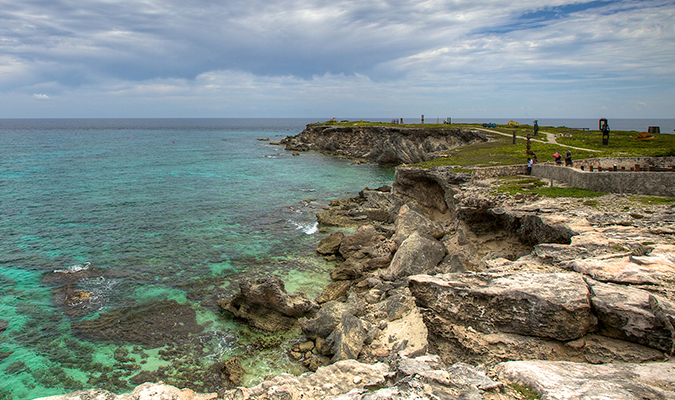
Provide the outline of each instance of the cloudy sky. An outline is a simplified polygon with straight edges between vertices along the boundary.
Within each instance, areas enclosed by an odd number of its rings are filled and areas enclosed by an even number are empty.
[[[353,0],[0,0],[0,118],[67,117],[415,117],[424,114],[429,118],[517,117],[538,118],[675,118],[675,0],[605,0],[585,1],[551,0]]]

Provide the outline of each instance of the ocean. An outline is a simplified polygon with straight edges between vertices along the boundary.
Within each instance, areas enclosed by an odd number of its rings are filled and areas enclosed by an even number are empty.
[[[218,364],[232,356],[239,355],[246,371],[243,384],[255,384],[271,373],[303,372],[285,351],[300,333],[271,336],[252,331],[220,310],[214,301],[233,293],[240,277],[280,276],[289,292],[303,292],[313,299],[329,281],[329,265],[314,252],[320,238],[315,215],[332,198],[354,197],[363,188],[392,184],[394,169],[367,164],[353,165],[349,160],[308,152],[297,156],[269,143],[300,132],[311,119],[65,119],[61,120],[0,120],[0,329],[7,327],[0,335],[0,399],[29,399],[97,387],[121,394],[146,380],[164,382],[201,391],[218,390]],[[163,330],[170,331],[171,318],[162,319],[163,312],[181,312],[192,310],[199,329],[160,348],[143,334],[161,335]],[[79,323],[119,320],[98,336],[78,333]],[[139,317],[146,323],[142,328],[153,332],[125,332]]]
[[[0,120],[0,395],[0,399],[30,399],[97,387],[124,394],[144,381],[160,381],[202,392],[219,390],[220,363],[237,355],[246,371],[241,384],[252,386],[271,374],[304,372],[286,351],[301,335],[297,330],[284,335],[267,335],[251,330],[218,308],[216,301],[235,292],[239,278],[279,275],[289,292],[303,292],[313,299],[329,281],[329,266],[314,250],[325,233],[319,231],[315,216],[331,199],[355,196],[360,189],[392,183],[394,169],[370,164],[355,165],[349,160],[308,152],[297,156],[269,143],[300,132],[311,119],[38,119],[34,120]],[[675,120],[609,120],[612,130],[646,130],[648,126],[660,126],[663,134],[675,128]],[[598,120],[539,120],[540,126],[594,127]],[[503,119],[453,119],[453,122],[508,122]],[[169,345],[158,346],[155,338],[171,338]]]

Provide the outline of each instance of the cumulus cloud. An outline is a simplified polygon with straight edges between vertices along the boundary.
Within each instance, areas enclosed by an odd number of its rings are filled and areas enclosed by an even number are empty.
[[[49,96],[45,94],[33,94],[33,96],[32,97],[37,100],[49,100]]]
[[[160,96],[186,102],[199,101],[199,94],[214,94],[235,92],[271,104],[280,96],[293,96],[322,83],[329,92],[337,81],[341,90],[360,92],[363,84],[372,90],[386,93],[395,86],[402,96],[418,99],[427,91],[430,100],[453,104],[453,98],[436,92],[439,87],[450,93],[459,90],[502,90],[518,97],[530,97],[533,90],[550,93],[608,88],[625,92],[624,97],[637,95],[631,88],[656,86],[675,91],[675,28],[666,22],[675,20],[675,5],[669,0],[525,0],[517,2],[502,0],[447,0],[425,1],[393,0],[253,0],[246,2],[155,0],[136,1],[128,0],[35,0],[23,2],[0,0],[0,92],[55,90],[70,94],[97,93],[99,99],[141,96]],[[382,98],[384,109],[398,107],[399,100]],[[228,80],[207,78],[230,76]]]

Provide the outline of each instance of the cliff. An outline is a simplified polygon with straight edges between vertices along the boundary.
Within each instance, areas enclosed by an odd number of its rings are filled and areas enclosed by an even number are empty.
[[[385,126],[358,126],[317,125],[311,124],[297,136],[290,136],[282,140],[280,144],[285,145],[287,150],[298,151],[304,151],[315,150],[323,153],[384,164],[410,164],[435,159],[443,152],[461,146],[480,141],[488,141],[487,137],[479,133],[457,128],[453,129],[423,128],[404,128]]]

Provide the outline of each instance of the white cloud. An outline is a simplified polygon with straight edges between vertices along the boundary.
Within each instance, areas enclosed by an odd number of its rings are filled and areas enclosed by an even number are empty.
[[[50,99],[48,95],[44,94],[33,94],[33,96],[32,97],[37,100],[48,100]]]

